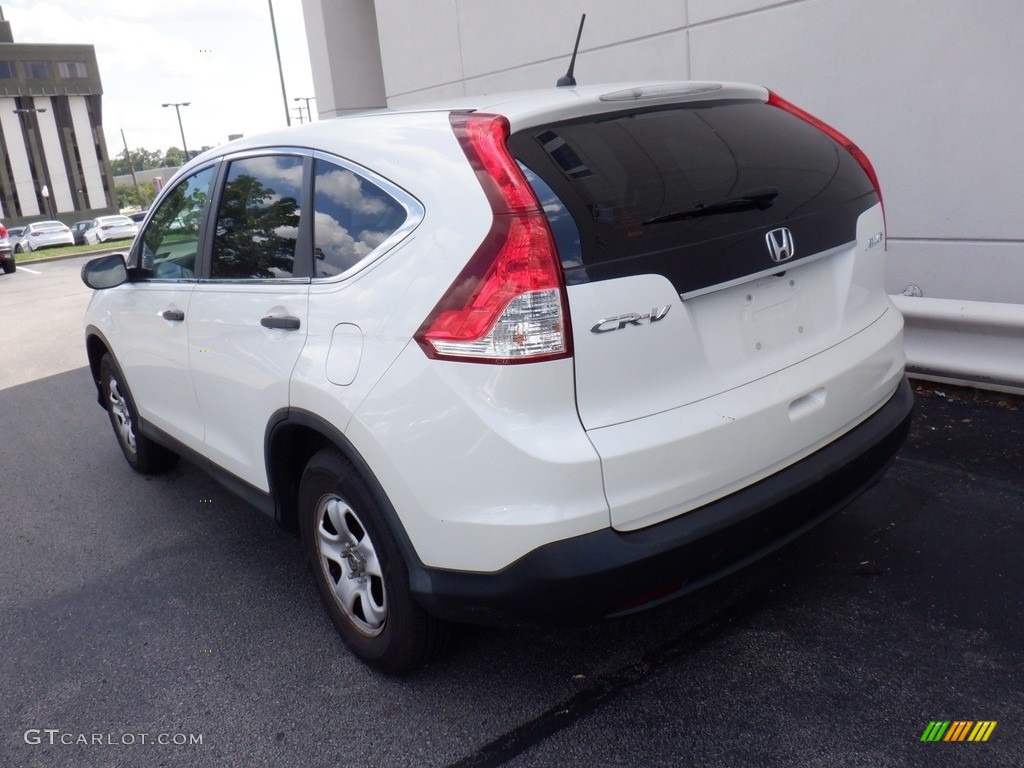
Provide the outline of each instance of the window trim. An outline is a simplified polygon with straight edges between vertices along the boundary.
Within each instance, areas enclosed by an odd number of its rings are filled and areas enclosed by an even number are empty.
[[[168,195],[181,184],[205,170],[213,168],[209,197],[200,221],[198,230],[196,259],[192,278],[154,277],[141,268],[141,264],[144,229],[153,225],[153,217],[148,215],[145,228],[140,228],[129,252],[128,268],[132,283],[183,284],[194,284],[199,281],[200,271],[207,259],[205,254],[208,249],[208,224],[216,187],[223,172],[223,165],[219,157],[199,166],[188,169],[188,173],[177,174],[164,187],[150,206],[151,211],[160,206]]]
[[[211,276],[213,251],[216,227],[210,223],[202,251],[203,258],[196,271],[199,282],[221,285],[307,284],[311,281],[312,259],[312,216],[304,215],[300,206],[299,232],[296,245],[295,266],[300,274],[289,277],[263,278],[217,278]],[[300,189],[302,195],[307,196],[311,185],[312,161],[310,151],[301,148],[268,146],[234,153],[218,158],[221,166],[212,186],[211,203],[208,213],[211,222],[215,222],[219,214],[221,200],[231,163],[248,159],[271,156],[300,157],[303,161],[303,176]]]
[[[375,263],[392,250],[418,227],[425,215],[425,210],[421,202],[406,190],[367,168],[339,156],[319,150],[313,150],[311,154],[313,160],[322,160],[336,165],[377,186],[403,207],[406,212],[405,222],[360,261],[345,271],[329,277],[316,277],[314,269],[313,283],[318,285],[336,283],[350,279]],[[311,206],[315,206],[314,187],[315,178],[311,169],[310,180]],[[313,216],[310,216],[310,254],[314,245],[312,224]]]

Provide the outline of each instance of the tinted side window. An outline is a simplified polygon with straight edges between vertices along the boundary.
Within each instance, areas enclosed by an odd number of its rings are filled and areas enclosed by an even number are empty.
[[[154,279],[193,279],[198,246],[199,229],[203,214],[209,201],[210,187],[214,176],[215,166],[202,170],[178,183],[170,193],[162,199],[141,236],[140,257],[139,267],[151,271]],[[89,227],[97,225],[94,220]]]
[[[217,218],[210,277],[217,279],[291,278],[294,270],[300,218],[303,158],[293,156],[264,156],[233,161],[230,165],[221,198]]]
[[[405,222],[407,215],[405,208],[377,185],[345,168],[319,158],[315,165],[314,190],[314,235],[315,277],[329,277],[343,273],[357,264],[400,227]]]

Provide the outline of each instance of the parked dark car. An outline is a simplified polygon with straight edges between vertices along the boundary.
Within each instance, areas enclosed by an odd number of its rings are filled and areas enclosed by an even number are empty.
[[[84,236],[86,230],[90,228],[92,220],[82,220],[72,225],[71,230],[74,240],[74,245],[82,245],[86,243]]]

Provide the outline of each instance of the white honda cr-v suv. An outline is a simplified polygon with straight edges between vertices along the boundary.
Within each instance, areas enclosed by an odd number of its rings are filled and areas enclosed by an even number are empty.
[[[905,437],[913,401],[904,376],[901,317],[884,293],[885,227],[878,182],[865,155],[839,133],[763,88],[737,84],[681,82],[550,89],[339,118],[228,144],[191,161],[160,194],[128,255],[94,259],[82,271],[94,292],[85,335],[93,377],[127,461],[143,474],[168,469],[182,454],[302,537],[327,609],[346,643],[361,658],[385,671],[406,672],[447,646],[455,622],[571,622],[622,614],[681,595],[777,547],[834,512],[877,479]]]

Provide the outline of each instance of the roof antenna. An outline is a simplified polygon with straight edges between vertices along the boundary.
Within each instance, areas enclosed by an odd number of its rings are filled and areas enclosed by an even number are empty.
[[[576,59],[586,15],[584,12],[581,18],[574,48],[569,66],[566,74],[558,79],[556,83],[556,87],[572,87],[578,85],[574,76],[574,70]]]

